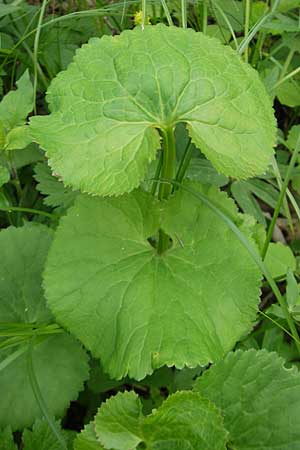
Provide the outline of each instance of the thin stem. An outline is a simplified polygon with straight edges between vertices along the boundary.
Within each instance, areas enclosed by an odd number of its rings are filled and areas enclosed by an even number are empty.
[[[292,216],[291,215],[288,202],[287,199],[288,191],[287,193],[288,189],[287,187],[286,194],[283,200],[283,205],[290,229],[293,236],[295,235],[295,233]],[[279,190],[283,189],[282,188],[282,181],[279,169],[278,168],[275,157],[273,155],[272,164],[273,170],[275,177]]]
[[[278,81],[280,81],[284,78],[292,60],[295,53],[295,49],[296,48],[292,47],[289,52],[287,57],[282,68],[282,70]]]
[[[162,172],[161,174],[164,179],[172,180],[174,175],[174,169],[176,152],[175,145],[174,129],[175,128],[171,127],[166,130],[162,131],[163,139],[163,161]],[[160,184],[159,193],[159,200],[163,200],[168,198],[172,190],[172,186],[165,184]]]
[[[247,38],[249,31],[250,18],[251,4],[250,0],[245,0],[245,14],[244,33],[244,37]],[[247,48],[246,46],[244,56],[246,62],[248,63],[249,53],[249,47],[247,44]]]
[[[172,180],[174,175],[174,170],[176,154],[176,150],[174,132],[174,126],[162,131],[163,141],[163,160],[161,174],[164,179]],[[158,252],[160,254],[167,250],[169,242],[169,237],[161,230],[159,231]],[[172,191],[172,184],[160,184],[159,189],[158,196],[159,200],[166,200],[170,195]]]
[[[169,9],[165,0],[161,0],[161,4],[164,11],[164,13],[168,22],[169,27],[174,25],[173,22]]]
[[[184,154],[180,162],[177,173],[175,178],[175,182],[182,183],[184,177],[188,168],[193,152],[193,145],[190,138],[189,138]],[[173,188],[174,193],[178,189],[179,188],[174,185]]]
[[[227,16],[217,2],[215,4],[214,2],[214,7],[216,7],[224,20],[225,21],[227,26],[230,31],[232,37],[237,51],[239,47],[238,43],[237,38],[234,31],[232,26]]]
[[[25,345],[23,346],[21,346],[16,350],[8,356],[3,360],[1,361],[0,366],[0,372],[19,357],[24,354],[27,350],[27,346]]]
[[[268,250],[269,245],[271,241],[274,229],[282,204],[291,175],[293,169],[297,159],[300,148],[300,132],[298,138],[298,139],[288,167],[285,177],[276,205],[271,222],[269,226],[266,238],[262,252],[262,259],[264,260]]]
[[[0,211],[11,213],[9,212],[24,212],[26,213],[40,215],[52,219],[50,220],[54,220],[58,218],[56,215],[43,211],[30,208],[20,207],[12,206],[8,206],[10,207],[0,207]]]
[[[253,55],[251,61],[251,65],[254,67],[256,67],[261,53],[264,41],[266,37],[266,33],[262,31],[259,31],[257,41],[254,48]]]
[[[161,152],[158,163],[157,164],[155,175],[155,180],[159,179],[162,167],[163,161],[163,152]],[[156,193],[157,188],[158,184],[158,182],[157,181],[153,181],[151,190],[151,194],[154,196]]]
[[[48,411],[48,408],[46,404],[39,386],[34,369],[33,362],[32,352],[33,344],[33,338],[28,346],[27,359],[27,365],[30,384],[34,395],[38,405],[49,426],[49,427],[55,436],[60,445],[63,450],[67,450],[66,444],[63,438],[60,434]]]
[[[38,53],[39,43],[41,28],[45,11],[48,1],[49,0],[43,0],[38,21],[36,35],[35,33],[34,46],[33,55],[34,75],[33,92],[34,98],[33,103],[34,107],[34,111],[35,115],[37,113],[36,102],[37,91],[38,75]]]
[[[268,20],[271,20],[275,14],[280,1],[281,0],[275,0],[270,12],[266,14],[258,20],[247,35],[242,41],[238,47],[238,53],[241,55],[249,45],[249,44],[253,38],[256,34]]]
[[[262,311],[258,311],[260,312],[258,313],[262,315],[273,323],[285,333],[291,337],[293,339],[294,339],[293,335],[284,327],[277,321],[273,319],[268,315]],[[300,341],[299,342],[300,344]]]
[[[299,67],[295,69],[281,79],[272,86],[271,90],[273,90],[275,89],[286,81],[298,74],[300,71],[300,65]]]
[[[187,5],[186,0],[181,0],[181,4],[182,20],[182,26],[183,28],[187,28]]]
[[[202,31],[205,35],[207,32],[207,27],[208,15],[207,0],[203,0],[202,18]]]
[[[146,0],[142,0],[142,28],[144,31],[146,20]]]

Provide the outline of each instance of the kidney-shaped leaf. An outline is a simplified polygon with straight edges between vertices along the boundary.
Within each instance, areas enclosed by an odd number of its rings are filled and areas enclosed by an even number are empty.
[[[275,139],[274,119],[270,101],[255,71],[244,63],[231,48],[225,47],[217,40],[196,32],[162,25],[158,25],[123,32],[120,36],[96,38],[92,39],[78,51],[73,63],[52,82],[48,92],[48,99],[51,115],[31,118],[31,128],[34,138],[47,152],[51,166],[62,178],[65,184],[89,193],[104,195],[119,194],[132,190],[144,178],[149,161],[153,160],[160,143],[157,128],[165,129],[181,122],[186,123],[191,137],[217,169],[227,175],[243,178],[264,172],[269,164]]]
[[[222,450],[226,450],[227,433],[223,425],[223,420],[217,408],[208,400],[193,392],[179,392],[169,397],[158,410],[154,410],[151,415],[145,417],[142,413],[142,405],[137,395],[132,391],[118,394],[102,405],[95,419],[95,430],[98,437],[106,449],[123,450],[131,450],[137,448],[138,444],[143,443],[146,448],[165,450]]]
[[[10,324],[17,327],[18,336],[21,332],[21,326],[45,324],[53,322],[52,315],[46,306],[41,285],[43,267],[52,238],[52,234],[44,225],[28,226],[20,228],[11,227],[0,232],[0,252],[1,256],[0,275],[0,319],[2,331]],[[63,331],[59,334],[47,336],[37,340],[32,350],[32,365],[43,397],[47,405],[50,415],[62,415],[71,400],[76,399],[79,390],[83,389],[83,381],[88,377],[88,363],[86,354],[78,342]],[[12,347],[1,351],[0,356],[0,427],[11,426],[13,430],[21,429],[32,424],[42,414],[33,393],[30,380],[26,343],[20,348]],[[0,343],[3,344],[4,338],[1,338]]]
[[[116,198],[104,198],[81,195],[62,220],[50,251],[45,273],[45,286],[48,303],[58,321],[78,337],[96,356],[101,358],[105,370],[114,378],[124,377],[127,373],[134,378],[140,379],[162,365],[190,366],[203,365],[223,357],[243,334],[250,330],[256,315],[261,275],[247,252],[230,230],[203,204],[182,189],[171,200],[162,204],[148,194],[138,191]],[[237,221],[237,213],[233,202],[217,189],[192,185],[205,192]],[[160,227],[172,237],[173,246],[160,256],[147,239],[156,236]]]
[[[198,379],[194,389],[210,399],[223,411],[225,424],[230,434],[231,448],[238,450],[295,450],[300,448],[300,378],[299,371],[294,367],[288,370],[284,366],[284,360],[275,353],[270,353],[265,350],[258,351],[250,350],[245,352],[239,351],[230,354],[222,361],[213,366]]]

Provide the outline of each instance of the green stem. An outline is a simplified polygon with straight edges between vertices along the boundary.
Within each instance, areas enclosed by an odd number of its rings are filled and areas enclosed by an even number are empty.
[[[40,36],[41,28],[48,0],[43,0],[38,21],[37,30],[35,35],[34,44],[33,58],[34,72],[34,79],[33,88],[34,100],[33,98],[34,111],[35,115],[37,113],[36,102],[37,91],[38,79],[38,52]]]
[[[35,398],[40,409],[51,430],[55,436],[60,446],[64,450],[68,450],[64,439],[59,432],[57,428],[55,423],[49,413],[48,408],[46,404],[36,377],[33,364],[33,357],[32,352],[33,344],[33,340],[28,344],[27,359],[27,365],[29,377],[29,381]]]
[[[202,31],[205,35],[207,32],[207,27],[208,15],[207,0],[203,0],[202,20]]]
[[[162,170],[161,174],[164,179],[172,180],[174,175],[174,169],[176,152],[175,145],[174,129],[175,128],[171,127],[162,131],[163,139],[163,163]],[[160,184],[159,193],[159,200],[163,200],[168,198],[172,190],[172,186],[169,184]]]
[[[187,4],[186,0],[181,0],[182,19],[182,26],[183,28],[187,28]]]
[[[270,11],[261,17],[252,28],[247,35],[242,41],[238,47],[238,53],[241,55],[249,45],[251,41],[256,34],[260,30],[261,30],[263,26],[267,21],[271,21],[271,20],[275,14],[280,1],[281,0],[275,0],[272,7]]]
[[[283,205],[286,217],[287,217],[289,227],[291,232],[293,236],[295,235],[295,231],[292,218],[287,199],[288,191],[288,187],[286,190],[286,194],[284,197],[283,201]],[[272,164],[273,170],[275,177],[279,190],[283,189],[282,188],[282,179],[277,164],[275,157],[273,155]]]
[[[287,56],[283,66],[282,69],[279,79],[280,82],[285,76],[292,60],[295,53],[295,47],[292,47],[290,51],[289,52],[288,56]]]
[[[174,126],[162,131],[163,141],[163,160],[161,174],[162,178],[167,179],[171,181],[173,179],[176,154],[176,150],[174,132]],[[170,182],[169,184],[161,183],[159,188],[158,197],[160,201],[168,199],[172,191],[172,185]],[[158,252],[160,254],[167,250],[169,242],[169,237],[161,230],[159,231]]]
[[[142,29],[144,29],[146,21],[146,0],[142,0]]]
[[[161,152],[158,163],[157,164],[155,175],[155,180],[159,179],[162,167],[163,161],[163,152]],[[158,184],[158,182],[154,180],[151,189],[151,194],[154,196],[156,193],[157,188]]]
[[[0,211],[9,212],[7,213],[14,212],[23,212],[31,214],[41,215],[45,217],[49,218],[52,220],[54,220],[58,217],[53,214],[43,211],[30,208],[20,207],[12,206],[8,206],[10,207],[0,207]]]
[[[286,81],[298,74],[300,71],[300,66],[299,66],[281,79],[272,86],[271,90],[273,90],[280,86],[282,84]]]
[[[254,67],[256,67],[259,60],[261,51],[266,35],[266,33],[262,31],[259,31],[258,37],[256,42],[251,61],[251,65]]]
[[[182,182],[190,162],[193,152],[193,145],[191,141],[191,139],[189,139],[183,156],[180,162],[180,163],[175,179],[176,182],[180,183]],[[175,192],[178,188],[175,184],[173,187],[173,192]]]
[[[173,22],[169,9],[165,0],[161,0],[161,4],[169,26],[173,26],[174,25]]]
[[[268,250],[269,245],[271,241],[274,229],[282,204],[291,176],[292,171],[296,162],[300,148],[300,132],[298,138],[298,139],[288,167],[286,174],[276,205],[271,222],[269,226],[266,238],[262,252],[262,259],[264,260]]]
[[[245,0],[245,14],[244,33],[244,38],[246,39],[248,35],[249,31],[250,17],[251,5],[250,0]],[[246,61],[248,64],[249,52],[249,46],[246,46],[244,55],[245,59],[245,63]]]

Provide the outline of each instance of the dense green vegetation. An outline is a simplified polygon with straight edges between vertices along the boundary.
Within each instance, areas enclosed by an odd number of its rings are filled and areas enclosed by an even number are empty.
[[[1,67],[0,140],[0,450],[134,450],[300,450],[300,264],[300,0],[230,0],[56,1],[29,2],[17,0],[0,3],[0,63]]]

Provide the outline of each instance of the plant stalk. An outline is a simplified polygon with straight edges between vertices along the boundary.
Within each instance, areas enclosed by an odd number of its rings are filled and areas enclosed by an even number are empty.
[[[163,141],[163,160],[161,174],[162,178],[172,181],[174,176],[174,169],[175,165],[176,151],[174,131],[174,127],[170,127],[167,129],[162,131]],[[161,183],[159,187],[158,197],[160,201],[168,199],[172,191],[172,185],[170,182],[169,184]],[[169,242],[169,236],[164,233],[162,229],[159,231],[158,252],[160,254],[167,250]]]
[[[264,260],[267,253],[270,242],[271,241],[274,229],[282,205],[283,199],[284,201],[286,191],[290,180],[292,171],[297,160],[300,148],[300,134],[299,134],[294,151],[293,152],[286,174],[277,202],[273,215],[271,222],[269,226],[266,238],[262,252],[262,259]]]
[[[193,146],[191,140],[192,139],[189,139],[183,156],[180,162],[180,164],[176,174],[175,181],[179,183],[182,183],[184,177],[190,163],[193,152]],[[173,188],[173,192],[175,192],[178,188],[178,186],[174,185]]]

